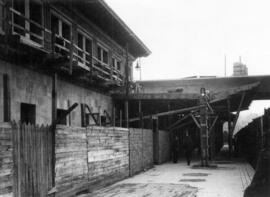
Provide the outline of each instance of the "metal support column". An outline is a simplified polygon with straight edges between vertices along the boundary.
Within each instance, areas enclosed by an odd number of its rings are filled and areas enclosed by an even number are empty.
[[[231,109],[231,103],[229,98],[227,99],[228,113],[228,138],[229,154],[229,158],[231,158],[232,154],[232,133],[231,120],[232,122],[231,117],[231,111],[230,113]]]
[[[208,133],[209,135],[208,126],[208,110],[206,98],[205,94],[201,94],[200,100],[200,105],[202,105],[199,112],[200,112],[200,130],[201,148],[201,165],[205,167],[209,165],[208,160],[209,155],[208,146],[209,148],[208,141]]]

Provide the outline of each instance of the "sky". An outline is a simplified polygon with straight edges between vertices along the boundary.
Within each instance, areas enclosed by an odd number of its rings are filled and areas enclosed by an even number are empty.
[[[242,57],[242,62],[247,65],[249,71],[249,75],[261,75],[270,74],[270,1],[266,0],[178,0],[105,0],[111,7],[146,45],[152,51],[151,55],[141,60],[142,68],[142,80],[161,79],[173,79],[196,75],[217,76],[225,76],[225,54],[227,61],[227,76],[232,75],[232,64]],[[134,76],[135,80],[139,80],[139,72],[134,69]]]

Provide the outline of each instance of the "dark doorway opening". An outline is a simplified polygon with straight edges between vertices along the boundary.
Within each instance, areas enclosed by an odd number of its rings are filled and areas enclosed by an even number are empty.
[[[35,124],[36,122],[36,106],[33,104],[21,103],[21,121],[22,123],[31,124]]]
[[[57,117],[59,120],[58,124],[65,125],[67,125],[67,117],[64,115],[66,115],[66,111],[68,110],[61,109],[57,109]]]

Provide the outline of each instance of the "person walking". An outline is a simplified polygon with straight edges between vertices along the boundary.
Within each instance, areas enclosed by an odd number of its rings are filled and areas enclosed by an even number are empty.
[[[173,162],[176,163],[178,162],[178,158],[179,144],[179,139],[177,135],[175,134],[173,142]]]
[[[184,141],[184,146],[186,161],[187,161],[187,165],[190,165],[191,160],[192,156],[193,145],[192,140],[187,131]]]

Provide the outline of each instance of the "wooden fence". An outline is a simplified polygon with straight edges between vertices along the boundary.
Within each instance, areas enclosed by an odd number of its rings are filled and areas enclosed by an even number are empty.
[[[14,123],[12,126],[14,153],[13,152],[14,168],[14,187],[13,191],[15,196],[22,197],[43,197],[47,196],[48,192],[52,187],[52,132],[51,127],[47,126],[39,126],[27,124],[18,124]]]

